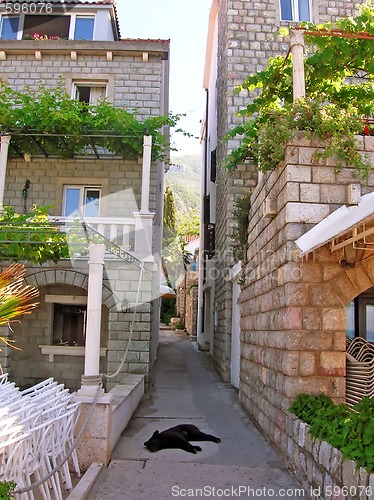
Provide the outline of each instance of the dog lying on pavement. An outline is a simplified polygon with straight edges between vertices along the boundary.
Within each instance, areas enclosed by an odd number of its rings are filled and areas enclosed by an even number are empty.
[[[160,432],[156,430],[150,439],[143,444],[152,452],[156,452],[163,449],[181,449],[188,452],[196,454],[198,450],[201,451],[201,447],[192,444],[188,441],[211,441],[217,443],[221,441],[219,438],[201,431],[194,425],[190,424],[182,424]]]

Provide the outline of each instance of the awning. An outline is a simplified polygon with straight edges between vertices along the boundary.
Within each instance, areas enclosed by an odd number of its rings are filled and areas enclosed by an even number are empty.
[[[355,242],[364,241],[364,239],[374,233],[374,192],[362,196],[360,203],[354,206],[348,207],[344,205],[324,219],[298,239],[295,242],[301,251],[300,257],[309,253],[317,249],[327,243],[332,241],[332,251],[337,250]],[[341,241],[336,242],[337,238]]]
[[[176,294],[174,290],[170,287],[166,285],[160,285],[160,297],[166,299],[176,298]]]

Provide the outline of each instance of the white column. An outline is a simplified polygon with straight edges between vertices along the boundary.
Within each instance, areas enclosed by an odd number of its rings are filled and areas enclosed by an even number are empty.
[[[11,136],[9,135],[1,135],[0,161],[0,210],[2,209],[4,196],[5,186],[5,181],[7,164],[8,152]]]
[[[151,160],[152,136],[144,136],[143,143],[143,151],[142,174],[142,183],[141,200],[141,204],[140,213],[149,213],[149,204],[150,182]]]
[[[293,62],[293,99],[295,102],[298,98],[305,97],[305,83],[304,60],[304,34],[302,30],[290,30],[290,45],[292,54]]]
[[[81,396],[92,396],[96,395],[98,388],[101,384],[101,377],[99,373],[100,347],[101,314],[102,304],[102,290],[105,244],[89,243],[89,267],[88,286],[87,309],[86,332],[85,357],[85,363],[84,374],[81,381],[81,389],[77,392]]]

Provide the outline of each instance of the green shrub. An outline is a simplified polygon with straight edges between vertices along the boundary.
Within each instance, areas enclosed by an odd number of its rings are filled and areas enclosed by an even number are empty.
[[[10,500],[14,498],[13,493],[16,487],[16,483],[12,482],[5,481],[1,481],[0,484],[0,500]]]
[[[344,459],[350,459],[356,461],[358,467],[366,468],[369,473],[374,471],[374,398],[364,398],[351,409],[345,404],[335,405],[332,400],[323,394],[316,396],[305,394],[300,394],[288,410],[310,425],[309,433],[314,437],[327,442],[342,451]]]

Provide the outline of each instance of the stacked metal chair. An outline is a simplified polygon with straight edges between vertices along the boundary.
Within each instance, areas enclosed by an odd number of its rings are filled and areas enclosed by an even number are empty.
[[[51,378],[23,391],[19,390],[14,383],[10,383],[5,375],[0,377],[0,481],[14,481],[17,485],[16,490],[30,490],[19,494],[15,494],[15,498],[21,500],[34,499],[32,483],[39,483],[39,490],[44,500],[63,500],[62,489],[72,489],[72,483],[67,460],[62,463],[74,441],[73,432],[79,416],[79,403],[74,403],[68,390]],[[80,472],[75,449],[72,454],[73,464],[79,478]]]
[[[374,344],[361,337],[356,337],[352,339],[347,338],[346,380],[346,402],[348,406],[352,407],[365,397],[374,397]]]

